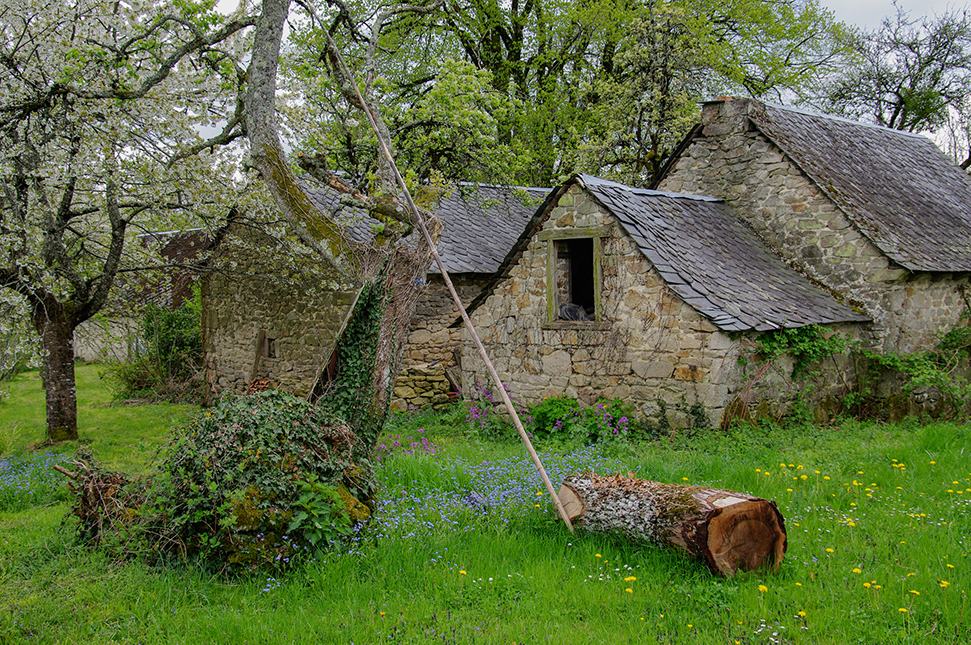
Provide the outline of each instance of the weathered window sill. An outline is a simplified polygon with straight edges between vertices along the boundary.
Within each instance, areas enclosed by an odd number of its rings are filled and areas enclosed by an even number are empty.
[[[612,329],[612,322],[608,321],[578,321],[556,320],[558,321],[546,322],[541,325],[541,328],[545,330],[583,330],[608,331]]]

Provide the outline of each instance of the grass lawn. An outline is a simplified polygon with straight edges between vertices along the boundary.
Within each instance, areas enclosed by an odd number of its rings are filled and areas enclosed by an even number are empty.
[[[971,426],[951,423],[878,425],[850,421],[828,428],[746,428],[691,438],[670,437],[650,443],[554,450],[538,447],[554,482],[575,470],[633,472],[645,478],[737,489],[777,501],[787,523],[789,550],[778,574],[750,574],[731,579],[714,578],[703,565],[666,550],[631,547],[605,536],[570,535],[559,522],[521,445],[467,439],[461,415],[400,417],[389,431],[401,444],[381,460],[382,501],[376,517],[339,551],[316,554],[282,572],[230,578],[183,565],[155,569],[139,562],[112,562],[104,553],[77,547],[62,522],[66,509],[63,492],[40,473],[69,450],[62,446],[51,455],[29,453],[26,447],[43,436],[43,396],[30,373],[10,386],[11,397],[0,405],[5,460],[0,465],[0,643],[698,643],[726,644],[783,643],[970,643]],[[79,370],[82,439],[114,466],[137,471],[163,438],[165,428],[190,410],[174,406],[111,407],[93,368]],[[39,481],[36,495],[24,490]]]

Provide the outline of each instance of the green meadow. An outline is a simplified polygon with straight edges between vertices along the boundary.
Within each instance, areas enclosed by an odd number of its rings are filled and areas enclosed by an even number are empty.
[[[950,423],[875,424],[846,420],[827,427],[764,426],[581,447],[537,445],[553,481],[577,471],[621,472],[659,481],[708,485],[743,491],[776,501],[786,520],[789,548],[779,573],[751,573],[728,579],[713,577],[703,565],[669,550],[630,546],[609,536],[570,534],[558,519],[522,446],[513,440],[489,441],[474,433],[463,411],[398,415],[388,427],[379,452],[380,503],[373,519],[335,549],[311,553],[272,570],[229,574],[178,562],[159,567],[78,545],[72,529],[66,484],[51,466],[71,459],[74,444],[42,450],[44,397],[35,371],[2,386],[10,395],[0,405],[0,643],[579,643],[846,644],[971,642],[971,557],[971,425]],[[168,428],[198,411],[186,405],[116,406],[93,365],[78,369],[81,441],[110,468],[145,473]]]

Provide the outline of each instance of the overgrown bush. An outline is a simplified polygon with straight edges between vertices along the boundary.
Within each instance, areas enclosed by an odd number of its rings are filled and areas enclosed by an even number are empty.
[[[931,350],[924,350],[908,353],[877,353],[861,347],[856,349],[858,378],[857,388],[846,397],[846,405],[860,414],[873,411],[877,385],[883,373],[888,371],[897,375],[902,380],[901,393],[908,397],[919,391],[932,392],[940,397],[940,405],[936,411],[939,416],[951,418],[963,415],[971,408],[971,327],[960,325],[940,334],[936,346]]]
[[[120,362],[110,365],[106,373],[107,378],[115,384],[120,398],[133,399],[167,400],[177,402],[196,402],[201,398],[202,374],[201,298],[199,289],[195,287],[193,299],[185,302],[182,307],[172,311],[150,303],[144,312],[140,327],[145,346],[143,352],[127,362]]]
[[[128,504],[122,500],[107,507],[85,510],[81,517],[82,536],[91,525],[111,527],[113,534],[103,541],[119,543],[126,553],[140,553],[162,558],[191,556],[213,564],[248,568],[287,563],[297,554],[336,539],[370,516],[374,481],[366,448],[341,420],[299,398],[274,390],[224,401],[174,431],[171,441],[160,454],[158,470],[141,495],[132,495]]]
[[[466,420],[468,424],[470,437],[495,441],[511,439],[516,436],[516,430],[508,419],[505,407],[502,402],[501,396],[493,393],[489,387],[477,382],[471,392],[467,393],[468,409]],[[518,416],[526,429],[530,428],[531,422],[530,413],[522,406],[517,404],[510,389],[503,383],[506,392],[517,411]]]

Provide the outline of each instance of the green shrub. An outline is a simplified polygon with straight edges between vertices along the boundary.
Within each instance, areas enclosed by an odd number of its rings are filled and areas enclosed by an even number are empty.
[[[80,514],[82,527],[98,524],[115,529],[115,534],[102,542],[121,544],[127,553],[144,553],[163,558],[189,555],[220,566],[250,567],[285,564],[306,547],[324,546],[349,531],[351,525],[370,517],[374,482],[366,447],[343,421],[301,399],[274,390],[224,401],[174,431],[171,441],[161,452],[158,471],[143,495],[120,499],[109,508],[94,510],[110,516],[105,521]]]
[[[170,310],[151,304],[145,310],[141,324],[141,332],[146,345],[143,353],[127,362],[114,363],[104,372],[107,379],[114,384],[120,399],[131,399],[166,400],[176,402],[198,402],[202,394],[202,378],[201,299],[200,290],[196,288],[192,299],[176,310]]]
[[[639,435],[639,425],[634,421],[633,408],[618,399],[611,401],[601,401],[591,408],[584,407],[575,399],[567,397],[548,398],[531,409],[533,432],[538,439],[551,440],[568,444],[588,445],[599,442],[623,441]]]

